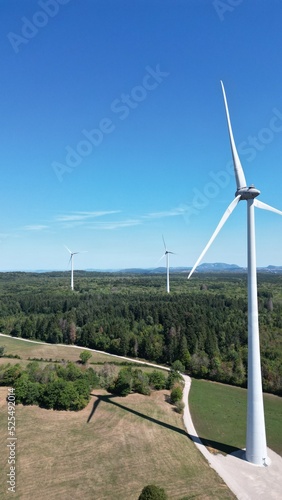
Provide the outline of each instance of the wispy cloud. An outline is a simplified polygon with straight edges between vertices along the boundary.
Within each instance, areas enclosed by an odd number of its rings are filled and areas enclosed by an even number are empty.
[[[89,220],[90,219],[107,215],[111,214],[120,213],[120,211],[118,210],[113,210],[111,211],[95,211],[91,212],[87,211],[81,211],[73,212],[69,214],[60,215],[56,216],[55,220],[59,222],[72,222]]]
[[[177,207],[166,211],[154,212],[142,216],[142,218],[149,219],[155,219],[167,217],[182,216],[184,215],[187,209],[187,207]]]
[[[48,229],[48,226],[44,225],[36,224],[32,225],[27,225],[22,227],[21,229],[25,231],[41,231],[45,229]]]
[[[0,233],[0,239],[6,239],[11,235],[9,233]]]
[[[86,227],[89,229],[111,230],[119,229],[127,227],[134,226],[142,224],[142,221],[137,219],[130,219],[126,220],[119,221],[103,222],[96,222]]]
[[[75,211],[67,213],[62,213],[55,216],[52,222],[50,222],[49,226],[42,224],[32,224],[21,227],[21,230],[28,231],[42,231],[53,227],[54,231],[79,227],[83,227],[88,230],[116,230],[129,227],[141,225],[152,220],[170,217],[183,216],[187,211],[187,205],[183,205],[163,211],[149,213],[135,217],[129,217],[118,221],[119,217],[110,217],[118,220],[96,220],[110,215],[121,214],[122,210],[80,211]]]

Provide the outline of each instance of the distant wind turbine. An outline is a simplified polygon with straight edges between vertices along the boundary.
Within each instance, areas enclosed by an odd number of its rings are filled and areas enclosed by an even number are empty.
[[[238,154],[233,135],[229,113],[226,96],[223,83],[221,82],[226,114],[236,182],[237,188],[234,199],[228,207],[209,241],[189,274],[188,279],[189,279],[209,248],[226,221],[241,200],[247,200],[247,237],[248,259],[248,392],[247,415],[246,451],[245,456],[246,460],[260,466],[267,465],[268,463],[263,401],[261,370],[259,336],[256,263],[255,232],[254,207],[260,208],[266,210],[282,215],[282,211],[276,209],[256,199],[260,192],[251,184],[248,188],[244,173]]]
[[[169,254],[173,254],[175,253],[167,250],[167,249],[163,235],[162,236],[162,237],[164,245],[165,252],[163,256],[162,256],[160,260],[166,257],[166,264],[167,282],[167,293],[170,293],[169,273]]]
[[[85,253],[85,251],[81,252],[72,252],[69,248],[65,246],[65,247],[68,251],[70,254],[69,264],[70,262],[71,264],[71,290],[75,289],[74,288],[73,271],[74,269],[73,256],[80,253]]]

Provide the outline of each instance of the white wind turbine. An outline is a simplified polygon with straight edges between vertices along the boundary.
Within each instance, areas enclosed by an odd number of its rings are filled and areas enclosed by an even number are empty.
[[[160,260],[164,258],[162,257],[166,257],[166,265],[167,283],[167,293],[170,293],[169,273],[169,254],[174,254],[174,252],[168,251],[166,247],[165,241],[163,235],[162,237],[164,245],[165,251],[164,255],[162,256]]]
[[[69,264],[70,262],[71,264],[71,290],[75,289],[74,288],[73,272],[74,268],[73,261],[73,256],[80,253],[86,253],[84,252],[72,252],[69,248],[65,246],[65,247],[68,251],[70,254]]]
[[[254,207],[264,209],[282,215],[282,211],[276,209],[256,199],[260,192],[253,185],[247,186],[243,170],[236,147],[233,135],[224,87],[221,81],[226,113],[237,188],[234,199],[228,207],[220,221],[215,231],[189,274],[188,279],[190,278],[194,271],[228,218],[241,200],[247,200],[247,232],[248,264],[248,384],[247,417],[246,451],[245,456],[247,461],[257,465],[263,466],[268,464],[264,414],[261,371],[258,314],[256,262],[255,232]]]

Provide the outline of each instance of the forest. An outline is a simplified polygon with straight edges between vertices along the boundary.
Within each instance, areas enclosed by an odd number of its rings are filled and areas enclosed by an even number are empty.
[[[165,274],[130,274],[75,271],[75,291],[70,291],[70,273],[62,272],[38,273],[0,273],[0,332],[16,337],[41,340],[50,343],[72,344],[105,351],[111,353],[155,362],[169,366],[177,360],[181,361],[187,373],[192,376],[245,387],[247,372],[247,276],[243,273],[198,273],[188,283],[187,276],[181,273],[171,275],[171,294],[166,293]],[[263,391],[282,395],[282,276],[274,273],[258,273],[258,294]]]

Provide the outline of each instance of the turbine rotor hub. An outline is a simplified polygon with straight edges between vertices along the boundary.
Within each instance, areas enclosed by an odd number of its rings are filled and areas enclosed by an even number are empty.
[[[260,191],[257,189],[256,189],[254,185],[250,185],[249,187],[245,187],[241,188],[236,191],[235,196],[241,195],[241,200],[244,200],[253,199],[260,195]]]

